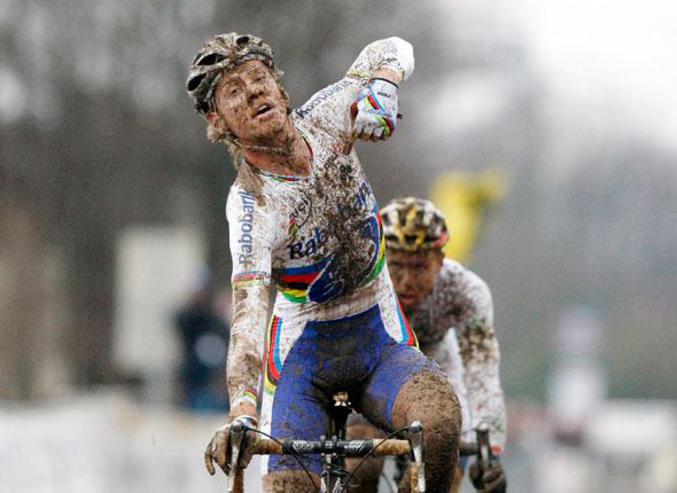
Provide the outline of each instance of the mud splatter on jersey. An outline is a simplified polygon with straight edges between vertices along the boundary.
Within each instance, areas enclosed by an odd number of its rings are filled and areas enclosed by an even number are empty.
[[[411,315],[411,323],[415,330],[422,351],[440,364],[445,370],[466,403],[464,411],[464,440],[473,440],[472,429],[484,420],[490,427],[492,444],[501,452],[505,444],[507,420],[504,399],[499,377],[499,347],[494,330],[493,307],[490,290],[483,280],[457,262],[445,259],[431,293]]]
[[[415,338],[400,310],[385,265],[385,248],[382,225],[377,202],[354,149],[345,155],[346,144],[351,141],[352,118],[350,108],[366,86],[369,77],[377,69],[388,68],[398,71],[407,79],[414,67],[412,46],[398,38],[389,38],[367,45],[344,78],[317,93],[291,115],[293,124],[303,137],[312,153],[312,170],[308,177],[283,176],[261,171],[243,161],[238,168],[238,175],[230,190],[227,205],[231,252],[233,264],[232,283],[235,291],[252,292],[250,296],[241,296],[232,331],[238,338],[238,344],[231,344],[228,365],[228,388],[231,396],[241,394],[243,388],[258,387],[258,378],[242,362],[261,361],[264,351],[265,295],[270,284],[277,288],[273,319],[267,339],[267,363],[265,389],[274,393],[276,378],[289,350],[300,336],[306,322],[341,319],[378,305],[387,331],[397,341],[415,345]]]

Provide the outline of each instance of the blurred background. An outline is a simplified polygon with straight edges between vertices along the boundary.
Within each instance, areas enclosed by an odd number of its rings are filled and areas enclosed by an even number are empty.
[[[388,144],[359,144],[358,150],[380,203],[404,194],[431,197],[447,211],[452,232],[449,254],[475,270],[492,287],[502,359],[502,379],[510,410],[510,438],[505,459],[511,491],[576,493],[623,491],[677,492],[677,143],[676,6],[666,0],[627,2],[604,0],[313,1],[121,0],[0,0],[0,492],[225,492],[224,481],[204,474],[201,451],[227,410],[223,380],[228,337],[230,264],[224,208],[234,173],[224,147],[207,143],[204,122],[194,113],[184,87],[187,66],[202,42],[218,32],[257,33],[272,45],[294,105],[300,105],[316,91],[341,77],[365,44],[395,34],[415,45],[416,72],[400,91],[402,119],[396,137]],[[251,491],[257,492],[258,469],[249,467]]]

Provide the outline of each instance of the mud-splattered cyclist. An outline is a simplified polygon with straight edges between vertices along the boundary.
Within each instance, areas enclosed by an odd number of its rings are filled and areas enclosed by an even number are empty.
[[[269,46],[256,36],[232,33],[217,36],[205,43],[190,66],[187,87],[198,112],[207,120],[209,139],[226,143],[237,167],[237,177],[229,192],[227,208],[233,268],[234,313],[227,372],[231,409],[227,424],[216,432],[205,453],[206,467],[214,474],[214,461],[227,472],[228,425],[237,419],[281,438],[316,439],[326,431],[329,419],[326,410],[335,391],[348,390],[352,402],[374,425],[387,430],[397,429],[416,419],[423,421],[427,451],[426,472],[430,492],[447,492],[453,478],[461,423],[458,400],[440,368],[418,350],[416,339],[398,303],[386,266],[383,230],[376,200],[352,144],[355,139],[374,141],[389,139],[396,129],[399,84],[414,72],[412,45],[395,36],[367,45],[342,79],[313,95],[307,103],[292,112]],[[264,491],[316,491],[292,456],[276,456],[264,461]],[[270,290],[277,290],[271,322],[266,323]],[[319,483],[319,462],[309,464]]]
[[[436,361],[445,371],[455,389],[461,403],[463,414],[462,438],[464,442],[475,442],[474,429],[481,423],[488,425],[494,458],[485,464],[474,462],[470,467],[469,476],[476,488],[484,493],[504,493],[507,485],[506,476],[498,458],[502,454],[506,439],[507,424],[505,403],[499,376],[499,346],[494,326],[493,303],[489,287],[479,276],[456,261],[446,258],[442,250],[450,237],[445,218],[441,211],[429,200],[412,197],[394,199],[381,210],[385,239],[388,249],[389,270],[401,305],[417,335],[421,350]],[[381,461],[373,460],[367,474],[361,475],[361,493],[375,493],[381,470]],[[354,418],[348,431],[352,438],[368,438],[379,436],[379,432]],[[459,470],[451,493],[460,491],[463,467]]]

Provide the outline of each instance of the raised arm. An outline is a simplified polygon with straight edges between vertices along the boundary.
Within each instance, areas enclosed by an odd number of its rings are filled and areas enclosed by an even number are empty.
[[[311,120],[315,125],[325,129],[348,144],[347,151],[352,148],[352,143],[358,138],[365,140],[384,140],[391,136],[396,127],[398,108],[398,84],[412,75],[414,68],[413,46],[400,38],[392,37],[371,43],[365,47],[347,72],[343,79],[321,90],[314,95],[296,112],[301,118]]]
[[[352,138],[372,141],[387,140],[394,132],[397,124],[398,110],[398,97],[399,83],[410,76],[414,68],[413,50],[410,44],[396,36],[372,43],[366,47],[348,71],[347,77],[355,77],[368,80],[366,86],[358,98],[352,111],[355,117],[351,134]]]
[[[459,347],[465,370],[464,377],[469,396],[473,427],[484,421],[489,425],[491,442],[495,454],[501,454],[505,444],[507,422],[504,398],[499,377],[499,364],[500,360],[499,347],[494,328],[492,296],[485,282],[473,273],[466,271],[467,281],[467,291],[470,305],[468,313],[458,328]]]

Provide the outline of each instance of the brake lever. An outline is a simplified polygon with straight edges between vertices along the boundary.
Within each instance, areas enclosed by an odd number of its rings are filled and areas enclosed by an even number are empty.
[[[483,471],[487,469],[493,456],[489,438],[489,427],[487,423],[483,422],[476,427],[477,453],[477,460],[480,467]]]
[[[418,488],[419,492],[424,493],[426,488],[425,475],[424,450],[423,439],[423,427],[420,421],[413,421],[409,427],[410,437],[410,441],[412,445],[412,450],[414,457],[414,461],[417,467],[417,472]]]
[[[236,482],[235,478],[240,456],[240,452],[245,435],[245,428],[241,422],[236,421],[231,425],[230,430],[231,458],[231,466],[230,470],[234,480],[229,480],[228,487],[228,493],[234,493]]]

